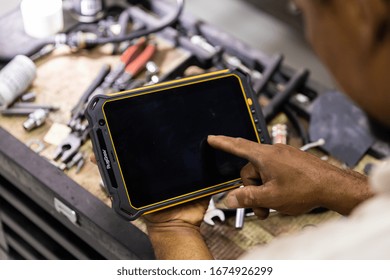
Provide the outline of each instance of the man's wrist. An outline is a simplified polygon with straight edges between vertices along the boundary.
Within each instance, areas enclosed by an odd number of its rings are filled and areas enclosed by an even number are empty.
[[[146,221],[146,224],[149,235],[151,233],[158,233],[171,232],[169,233],[176,232],[181,232],[185,231],[189,232],[192,231],[196,232],[200,232],[200,227],[189,223],[178,220],[174,220],[174,221],[163,222],[159,223],[159,222],[155,223],[155,222]]]
[[[364,201],[373,196],[373,194],[368,183],[367,177],[353,170],[348,170],[334,169],[333,171],[327,173],[328,180],[326,186],[325,184],[320,192],[321,206],[337,212],[343,215],[349,215],[355,207]]]
[[[214,259],[208,248],[200,232],[200,227],[192,224],[179,221],[170,221],[172,222],[156,223],[147,223],[148,234],[154,249],[155,253],[157,259]]]

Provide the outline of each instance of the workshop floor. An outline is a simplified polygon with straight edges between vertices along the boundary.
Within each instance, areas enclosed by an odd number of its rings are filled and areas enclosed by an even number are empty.
[[[243,0],[186,0],[186,11],[236,37],[251,46],[257,48],[267,54],[282,53],[285,57],[286,64],[298,69],[306,66],[311,72],[314,79],[328,86],[333,86],[333,82],[327,72],[306,43],[302,35],[285,24],[274,18],[262,12],[259,8],[248,2]],[[7,1],[0,1],[0,16],[19,5],[20,0],[9,0]]]

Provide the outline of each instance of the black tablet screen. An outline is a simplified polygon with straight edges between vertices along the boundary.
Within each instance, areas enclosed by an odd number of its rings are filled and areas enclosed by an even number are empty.
[[[240,169],[245,165],[246,161],[226,153],[214,150],[208,145],[206,140],[208,135],[222,135],[245,138],[258,142],[258,140],[239,78],[232,75],[226,77],[174,88],[167,89],[122,99],[118,98],[107,102],[103,108],[118,160],[131,205],[136,208],[140,208],[173,198],[177,197],[240,178]]]

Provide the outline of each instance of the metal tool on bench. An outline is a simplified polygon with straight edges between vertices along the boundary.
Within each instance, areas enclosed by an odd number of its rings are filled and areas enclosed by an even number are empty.
[[[281,92],[275,95],[275,96],[265,108],[263,108],[263,113],[266,121],[270,121],[280,110],[281,106],[290,98],[292,94],[296,93],[304,84],[309,76],[309,72],[307,69],[303,69],[296,72],[285,85],[281,86],[282,90]]]
[[[73,130],[68,136],[56,149],[53,156],[54,160],[59,160],[63,163],[70,163],[74,157],[78,154],[79,150],[88,137],[89,129],[85,121],[85,110],[88,103],[95,94],[103,94],[107,92],[119,76],[125,71],[126,75],[131,75],[132,78],[140,72],[153,55],[156,49],[155,44],[147,44],[146,39],[142,38],[135,44],[128,48],[121,57],[121,62],[111,71],[109,65],[104,65],[92,83],[84,93],[77,104],[72,110],[72,116],[67,125]],[[69,164],[66,168],[71,168],[75,164]]]
[[[156,50],[155,44],[148,44],[146,38],[140,38],[137,42],[126,49],[120,58],[120,62],[111,70],[110,65],[104,65],[95,79],[82,96],[77,104],[72,110],[72,116],[67,125],[74,130],[82,129],[86,128],[82,124],[84,120],[84,115],[86,106],[91,99],[96,95],[101,94],[105,94],[113,90],[111,88],[117,80],[126,71],[130,71],[132,77],[136,76],[142,70],[153,55]]]
[[[242,229],[244,224],[245,214],[245,208],[240,208],[236,209],[235,226],[236,229]],[[240,188],[244,187],[245,186],[241,186]]]
[[[81,125],[82,120],[84,119],[84,112],[85,114],[86,104],[87,104],[90,97],[100,85],[101,85],[105,78],[110,72],[111,67],[107,64],[103,65],[98,74],[90,85],[80,98],[78,102],[73,108],[71,111],[71,118],[68,123],[68,126],[73,130],[77,130],[77,126]]]
[[[67,168],[67,165],[77,153],[88,137],[89,130],[88,126],[84,124],[85,120],[85,116],[84,115],[86,106],[90,96],[103,81],[105,77],[106,77],[110,70],[110,65],[103,65],[98,74],[90,85],[80,98],[78,102],[72,110],[71,113],[72,117],[68,123],[68,125],[72,130],[70,134],[58,145],[53,155],[53,161],[60,160],[61,162],[62,169]]]
[[[160,76],[159,78],[158,74],[160,70],[157,64],[153,61],[148,61],[146,64],[146,81],[147,81],[146,85],[150,85],[158,83],[160,80]]]
[[[1,110],[1,114],[5,116],[27,116],[39,109],[41,109],[45,110],[49,112],[57,111],[59,108],[55,106],[31,103],[23,103],[19,102],[13,104],[12,107],[6,108],[8,109]]]
[[[38,127],[42,126],[45,122],[47,118],[48,114],[48,111],[43,109],[37,109],[29,115],[27,120],[23,123],[23,126],[25,130],[30,131]]]
[[[127,48],[120,57],[120,62],[107,74],[102,82],[94,91],[89,98],[90,101],[95,95],[108,93],[112,91],[119,91],[125,89],[128,84],[130,78],[132,78],[139,74],[141,70],[145,67],[146,63],[151,59],[154,54],[156,50],[156,46],[153,42],[152,44],[147,43],[147,39],[143,37],[139,39],[136,43]]]
[[[124,71],[121,72],[119,77],[117,77],[112,86],[114,91],[119,91],[127,89],[132,79],[138,75],[145,67],[148,61],[150,61],[156,51],[156,44],[153,42],[150,43],[141,41],[141,42],[129,47],[128,61],[125,65]]]
[[[106,64],[100,69],[100,70],[98,74],[91,84],[83,94],[80,98],[78,102],[73,108],[71,111],[71,118],[68,122],[68,126],[73,130],[80,130],[80,128],[81,124],[84,119],[84,114],[88,100],[90,96],[102,82],[105,77],[109,72],[110,70],[110,66]]]
[[[55,150],[53,155],[53,159],[56,160],[61,159],[59,160],[63,163],[67,163],[72,160],[72,159],[77,153],[83,144],[84,144],[88,137],[89,130],[87,127],[85,130],[80,132],[74,131],[69,134],[61,143]]]

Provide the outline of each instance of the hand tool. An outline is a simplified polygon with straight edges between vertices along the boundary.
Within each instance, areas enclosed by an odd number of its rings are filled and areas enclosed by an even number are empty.
[[[53,155],[53,159],[56,160],[60,159],[62,163],[68,163],[72,158],[79,150],[82,145],[86,140],[88,136],[89,130],[88,128],[81,132],[76,132],[74,131],[69,134],[56,149]]]
[[[68,170],[69,169],[70,169],[77,164],[78,164],[79,161],[83,159],[84,154],[81,152],[77,152],[67,164],[66,166]]]
[[[121,90],[125,89],[131,80],[141,72],[146,65],[147,62],[151,59],[154,54],[156,50],[156,45],[153,41],[152,43],[147,43],[144,49],[142,51],[143,45],[136,45],[132,46],[131,56],[129,61],[125,68],[124,72],[117,78],[112,87],[116,90]]]
[[[217,55],[220,50],[220,48],[216,47],[211,44],[203,37],[199,35],[193,35],[195,36],[191,36],[190,40],[193,44],[198,46],[200,47],[209,53],[214,56]]]
[[[76,172],[74,173],[79,174],[82,168],[85,164],[85,159],[83,158],[85,157],[81,158],[77,164],[76,171]]]
[[[246,209],[244,208],[239,208],[237,209],[236,209],[235,226],[236,229],[242,229],[244,224],[245,214]],[[240,188],[243,188],[245,186],[240,186]]]
[[[263,76],[259,71],[252,69],[249,68],[236,57],[228,54],[226,53],[225,52],[222,56],[222,58],[226,64],[227,63],[230,67],[237,68],[238,68],[245,72],[249,74],[253,80],[258,80],[262,78]]]
[[[288,100],[291,95],[301,88],[306,81],[309,75],[309,71],[307,69],[303,69],[298,71],[294,74],[283,88],[282,92],[275,95],[267,106],[263,110],[263,114],[266,120],[266,121],[270,121],[279,111],[281,106]]]
[[[58,111],[59,109],[59,107],[57,106],[40,104],[27,102],[16,102],[18,103],[14,103],[11,108],[16,108],[33,109],[43,109],[49,111]]]
[[[271,64],[266,68],[265,69],[262,74],[262,78],[258,80],[254,81],[254,83],[253,87],[257,95],[260,95],[265,89],[267,85],[275,74],[280,68],[284,58],[283,56],[279,54],[274,57]]]
[[[7,108],[9,109],[0,110],[1,114],[4,116],[27,116],[34,112],[37,109],[33,108]]]
[[[322,138],[320,138],[320,139],[314,142],[303,145],[305,146],[300,147],[300,150],[303,151],[308,151],[310,149],[323,146],[326,143],[324,139]]]
[[[60,108],[54,106],[48,105],[44,105],[32,103],[23,103],[19,102],[14,104],[12,107],[2,110],[0,110],[1,114],[5,116],[27,116],[39,109],[42,109],[48,111],[56,111]]]
[[[38,154],[45,149],[45,145],[42,140],[36,139],[30,139],[30,140],[26,142],[26,146],[28,147],[36,153]]]
[[[78,154],[80,148],[88,138],[89,129],[86,123],[85,117],[84,113],[89,99],[95,91],[102,83],[110,71],[110,66],[106,64],[100,69],[98,74],[91,84],[83,94],[80,98],[78,102],[72,110],[72,116],[67,125],[73,130],[57,147],[53,155],[53,159],[56,160],[60,159],[61,163],[69,164],[69,168],[70,168],[79,162],[83,156],[80,157]],[[64,169],[67,168],[66,164]]]
[[[211,198],[209,204],[209,206],[206,212],[203,221],[209,225],[214,226],[215,224],[216,223],[212,220],[218,217],[221,222],[225,221],[225,216],[224,212],[220,209],[217,209],[214,202],[213,198]]]
[[[146,85],[150,85],[158,83],[160,79],[158,75],[159,71],[159,67],[157,65],[154,61],[148,61],[146,64],[146,71],[147,69],[146,77],[146,81],[147,81]]]
[[[105,77],[101,85],[97,87],[91,95],[89,99],[90,101],[96,94],[105,94],[119,77],[120,77],[125,70],[128,65],[135,60],[138,55],[140,55],[142,49],[146,43],[146,38],[142,37],[136,42],[132,45],[127,48],[120,57],[120,61]]]
[[[104,64],[96,77],[83,94],[80,98],[78,102],[75,106],[71,111],[72,116],[68,124],[69,127],[73,128],[79,123],[82,121],[85,112],[85,108],[91,94],[98,88],[110,71],[110,67],[108,64]]]
[[[36,94],[33,92],[28,92],[24,94],[23,94],[20,99],[23,102],[31,102],[35,101],[36,97]]]
[[[29,115],[27,120],[23,123],[23,127],[28,131],[30,131],[34,129],[35,128],[42,126],[46,120],[48,115],[48,111],[43,109],[36,109],[34,112]]]
[[[238,229],[242,229],[244,224],[245,212],[245,208],[238,208],[236,211],[235,228]]]

